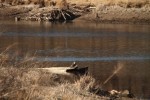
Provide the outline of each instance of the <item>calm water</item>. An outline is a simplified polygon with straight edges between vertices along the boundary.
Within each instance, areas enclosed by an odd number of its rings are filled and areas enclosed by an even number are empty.
[[[73,61],[77,61],[81,66],[89,66],[89,72],[97,79],[100,84],[103,84],[109,76],[110,76],[119,68],[118,72],[107,82],[103,86],[104,88],[109,90],[113,89],[122,90],[128,89],[140,98],[150,98],[150,25],[131,25],[109,24],[102,24],[83,22],[61,23],[50,23],[46,22],[42,23],[36,22],[24,22],[4,21],[0,21],[0,52],[5,50],[5,48],[15,43],[17,43],[7,52],[11,55],[16,55],[20,58],[27,56],[35,56],[35,61],[46,62],[50,62],[52,66],[65,66],[70,65]]]

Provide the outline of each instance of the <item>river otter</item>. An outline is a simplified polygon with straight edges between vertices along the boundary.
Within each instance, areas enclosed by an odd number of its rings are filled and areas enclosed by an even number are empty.
[[[87,74],[88,70],[88,67],[79,68],[77,64],[75,63],[77,62],[73,62],[69,69],[66,70],[66,72],[71,73],[77,75],[83,75]]]

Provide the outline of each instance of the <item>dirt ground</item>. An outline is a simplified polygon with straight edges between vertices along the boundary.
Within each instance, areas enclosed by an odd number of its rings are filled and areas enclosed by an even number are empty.
[[[92,21],[92,20],[97,22],[112,23],[139,23],[139,24],[141,23],[150,24],[150,7],[145,7],[147,6],[140,8],[126,8],[118,6],[102,6],[104,5],[100,6],[98,10],[94,9],[93,9],[92,13],[86,15],[81,17],[80,19],[89,20],[87,21]]]

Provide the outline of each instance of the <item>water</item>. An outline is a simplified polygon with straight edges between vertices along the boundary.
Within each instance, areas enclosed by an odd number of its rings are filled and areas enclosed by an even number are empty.
[[[47,62],[51,63],[51,66],[66,66],[70,65],[73,61],[77,61],[80,66],[89,66],[89,71],[97,80],[100,84],[104,84],[103,87],[108,90],[114,89],[119,90],[123,90],[127,89],[134,93],[137,97],[142,98],[150,98],[150,53],[150,26],[146,25],[110,24],[102,24],[77,21],[77,22],[64,23],[34,22],[25,22],[21,21],[21,22],[7,21],[0,21],[0,52],[4,51],[9,45],[16,44],[7,52],[11,55],[16,55],[20,59],[26,56],[34,56],[36,61],[43,62]]]

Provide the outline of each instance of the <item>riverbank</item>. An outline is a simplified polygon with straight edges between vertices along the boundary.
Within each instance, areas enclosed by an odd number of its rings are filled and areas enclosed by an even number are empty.
[[[75,13],[75,15],[71,19],[72,21],[75,17],[75,20],[96,21],[94,22],[105,23],[123,23],[142,24],[150,24],[150,5],[148,1],[146,2],[127,2],[129,3],[121,2],[102,2],[104,3],[97,2],[97,3],[93,0],[93,2],[79,2],[79,0],[78,0],[75,2],[72,1],[68,2],[68,8],[64,8],[67,12],[64,12],[65,14],[62,13],[57,15],[55,19],[57,19],[60,15],[61,17],[59,18],[65,20],[67,19],[66,16],[69,17]],[[27,5],[20,5],[14,6],[2,3],[0,5],[0,15],[1,19],[3,18],[10,17],[14,18],[15,17],[20,17],[24,19],[24,20],[33,19],[37,16],[36,20],[38,21],[42,19],[46,20],[51,13],[49,14],[51,8],[55,8],[54,7],[42,7],[39,5],[35,5],[31,4]],[[54,19],[51,19],[55,16],[50,16],[49,20]],[[38,16],[46,16],[45,18],[43,17],[42,18],[40,17]],[[58,5],[56,8],[59,8]],[[68,10],[67,10],[65,9],[70,9]],[[69,13],[68,15],[68,11],[69,11]],[[71,11],[71,15],[70,14]]]
[[[133,94],[132,94],[127,90],[118,91],[116,90],[105,90],[101,87],[105,84],[102,85],[97,83],[96,79],[90,75],[77,76],[77,75],[69,73],[67,74],[60,73],[59,70],[56,70],[57,68],[58,67],[52,68],[50,72],[49,70],[51,67],[47,64],[42,64],[39,62],[32,62],[32,58],[25,58],[22,60],[18,61],[14,61],[14,58],[9,57],[6,53],[5,55],[6,51],[12,47],[10,45],[4,52],[0,53],[0,99],[2,100],[6,99],[13,100],[38,100],[36,99],[45,100],[59,100],[57,99],[64,100],[111,100],[109,99],[118,100],[137,100]],[[50,67],[46,69],[42,69],[45,67]],[[62,71],[63,67],[62,67],[60,71]]]
[[[126,90],[122,92],[122,97],[121,95],[117,95],[118,91],[114,90],[109,92],[110,91],[105,91],[96,89],[95,85],[95,79],[90,76],[83,76],[78,79],[74,80],[74,82],[71,82],[64,77],[64,76],[56,74],[44,72],[45,71],[37,71],[37,70],[22,68],[24,69],[14,68],[12,67],[8,69],[6,68],[0,68],[0,88],[1,86],[0,93],[0,99],[2,100],[7,99],[12,100],[16,99],[14,100],[38,100],[59,100],[57,99],[64,100],[111,100],[109,99],[118,100],[139,100],[135,98],[130,98],[126,97],[128,93],[128,91]],[[112,94],[110,95],[108,94],[112,92]],[[97,91],[93,91],[95,88],[96,90]],[[101,95],[96,95],[99,94]]]
[[[98,0],[100,1],[91,0],[91,4],[95,5],[95,8],[92,8],[92,11],[89,13],[85,15],[80,17],[79,19],[88,21],[92,21],[102,23],[121,23],[138,24],[150,24],[150,1],[146,0],[134,0],[130,1],[126,0]],[[79,4],[86,3],[86,1],[84,0],[82,2],[79,0],[77,0],[76,3]]]
[[[134,8],[125,8],[118,6],[102,6],[97,12],[93,12],[89,14],[83,16],[78,19],[89,21],[93,21],[103,23],[123,23],[138,24],[150,24],[150,7]]]

